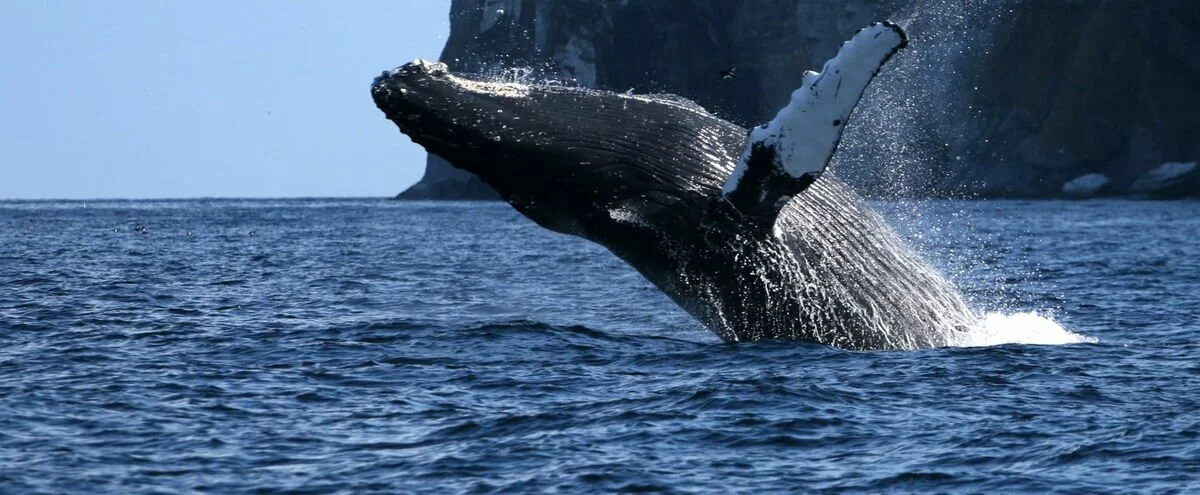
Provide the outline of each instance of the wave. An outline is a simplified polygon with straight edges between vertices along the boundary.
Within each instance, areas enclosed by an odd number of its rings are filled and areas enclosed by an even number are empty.
[[[981,316],[969,330],[960,336],[954,347],[979,347],[1009,344],[1058,345],[1086,343],[1097,343],[1098,339],[1069,331],[1051,318],[1032,312],[1010,313],[992,312]]]

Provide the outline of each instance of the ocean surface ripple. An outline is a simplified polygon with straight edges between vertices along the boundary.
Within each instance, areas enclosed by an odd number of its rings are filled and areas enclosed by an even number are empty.
[[[880,204],[906,236],[955,279],[986,316],[964,346],[911,352],[853,352],[794,342],[721,343],[604,248],[542,230],[502,204],[315,200],[0,202],[0,329],[8,341],[0,350],[0,493],[215,493],[580,492],[879,492],[1185,493],[1200,490],[1200,205],[1194,202],[924,202],[914,215],[910,204]]]

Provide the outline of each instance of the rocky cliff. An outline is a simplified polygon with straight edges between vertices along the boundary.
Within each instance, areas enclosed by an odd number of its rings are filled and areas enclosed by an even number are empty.
[[[1183,174],[1161,178],[1163,162],[1193,162],[1200,154],[1200,3],[1182,0],[1049,0],[1041,3],[1000,0],[738,0],[452,0],[451,34],[441,58],[454,70],[521,79],[548,80],[619,91],[676,93],[692,99],[718,115],[746,126],[769,120],[810,68],[819,68],[853,32],[876,19],[891,19],[905,26],[914,42],[888,66],[865,96],[834,165],[834,171],[868,194],[888,196],[952,195],[1047,197],[1064,195],[1064,185],[1082,175],[1097,188],[1065,188],[1075,195],[1139,193],[1154,196],[1200,196],[1200,167],[1173,167]],[[400,196],[407,198],[491,198],[495,194],[475,179],[431,155],[424,179]],[[1146,180],[1155,172],[1161,180],[1147,189]],[[718,72],[732,69],[734,78],[721,78]]]

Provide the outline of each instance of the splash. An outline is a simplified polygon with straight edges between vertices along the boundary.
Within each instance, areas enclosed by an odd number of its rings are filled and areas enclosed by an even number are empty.
[[[963,182],[975,149],[988,143],[971,140],[987,124],[976,105],[984,62],[992,56],[997,28],[1003,25],[1019,3],[1012,0],[917,0],[893,12],[892,20],[907,30],[911,44],[883,70],[864,95],[857,114],[859,124],[848,127],[833,170],[872,197],[887,201],[881,207],[893,227],[926,259],[961,288],[969,289],[962,296],[979,317],[956,346],[987,346],[1013,343],[1054,345],[1096,341],[1065,329],[1047,315],[994,310],[1013,306],[1012,286],[1004,281],[1013,277],[1036,280],[1037,273],[1011,273],[994,268],[996,256],[1021,259],[1029,255],[1024,252],[1004,252],[1007,239],[996,239],[988,229],[976,230],[973,212],[952,203],[936,204],[926,199],[930,195],[956,199],[972,199],[972,185]]]
[[[1069,331],[1052,319],[1034,312],[1008,313],[993,312],[984,315],[964,334],[952,345],[956,347],[980,347],[1010,344],[1055,345],[1086,343],[1097,343],[1098,339]]]
[[[911,39],[908,48],[891,61],[864,95],[855,118],[861,124],[848,127],[833,169],[859,189],[879,198],[913,198],[932,194],[954,197],[968,196],[971,187],[961,183],[960,173],[970,167],[965,161],[980,144],[964,137],[978,135],[977,128],[987,125],[972,103],[977,95],[980,61],[990,57],[995,27],[1002,25],[1013,0],[922,0],[892,13],[892,20],[904,28]]]

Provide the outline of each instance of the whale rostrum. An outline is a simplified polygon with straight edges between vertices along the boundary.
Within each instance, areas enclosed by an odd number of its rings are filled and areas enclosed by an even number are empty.
[[[902,29],[890,23],[876,23],[856,33],[818,73],[808,73],[790,101],[772,121],[750,131],[712,115],[697,104],[675,95],[638,95],[550,85],[517,83],[449,72],[445,65],[418,60],[380,75],[370,88],[377,107],[411,139],[455,166],[477,174],[517,210],[543,227],[597,242],[622,259],[727,342],[783,337],[854,349],[911,349],[954,344],[976,317],[954,286],[902,241],[882,218],[827,168],[857,102],[880,67],[907,42]]]

